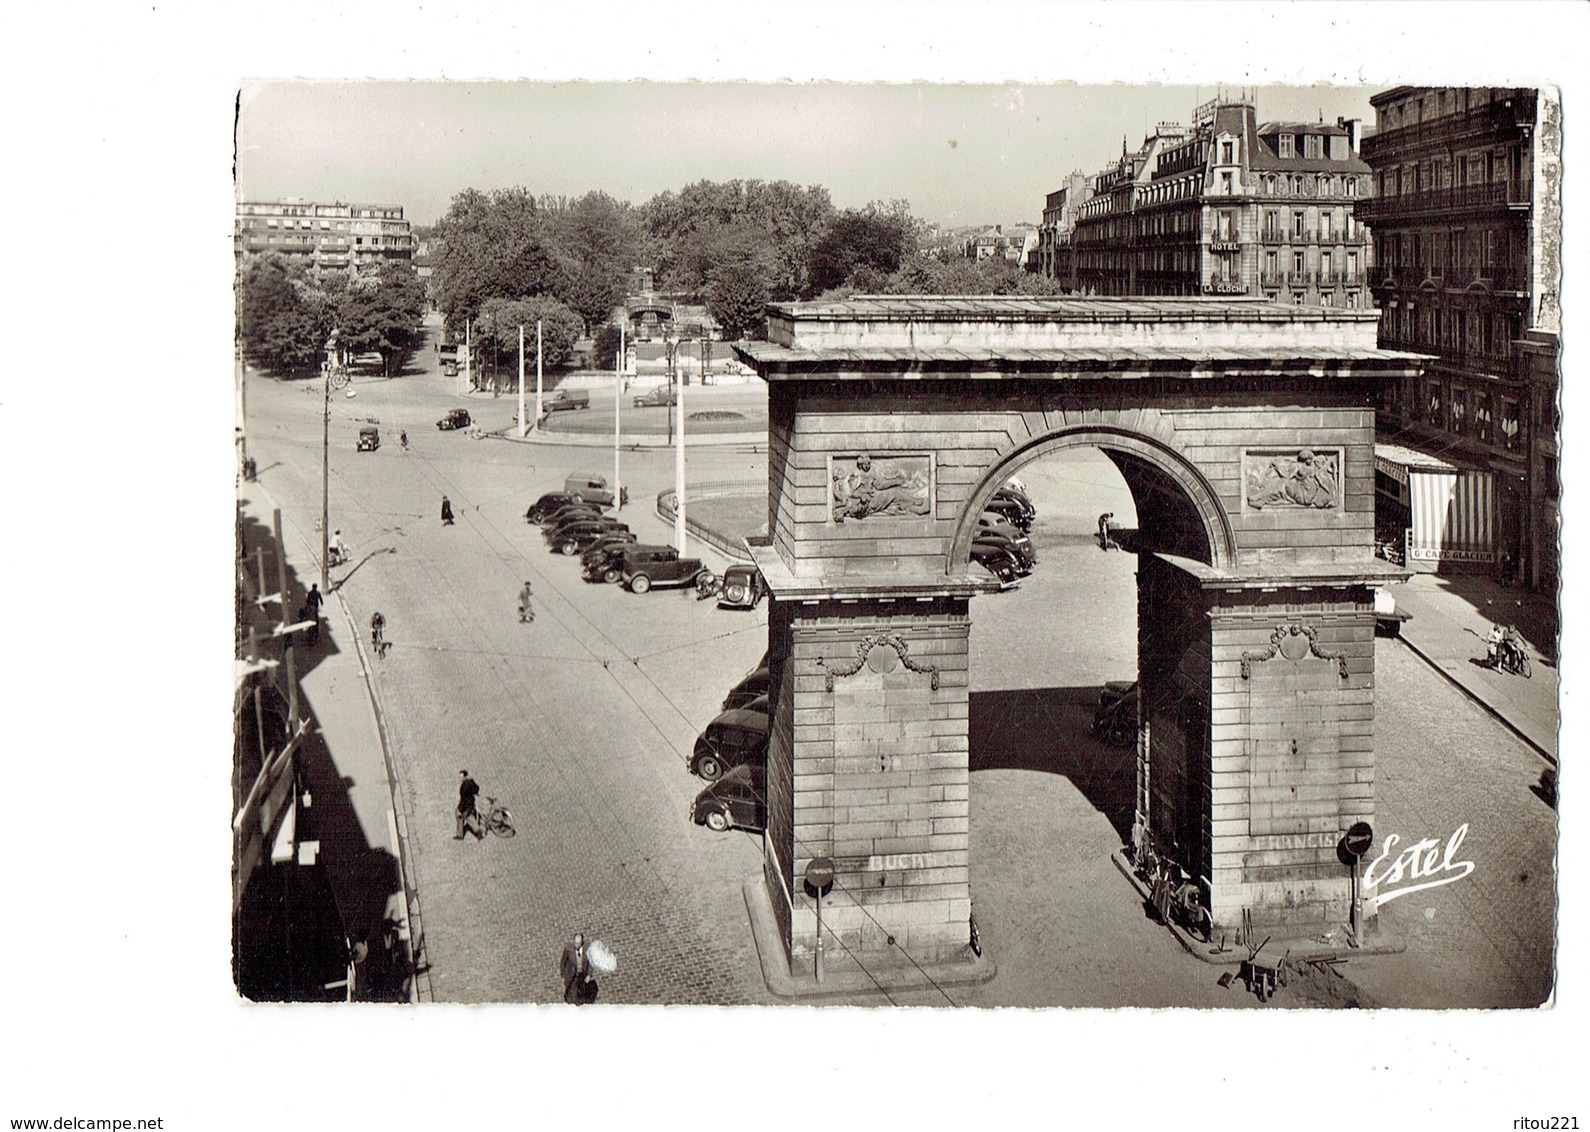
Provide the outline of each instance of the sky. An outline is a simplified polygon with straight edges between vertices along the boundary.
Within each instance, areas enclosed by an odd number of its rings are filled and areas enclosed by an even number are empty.
[[[1045,198],[1073,168],[1092,174],[1119,155],[1123,139],[1134,150],[1157,122],[1188,122],[1194,107],[1217,94],[1216,86],[1033,84],[692,83],[406,82],[263,81],[243,86],[237,125],[238,191],[245,200],[288,198],[402,205],[411,223],[431,225],[460,190],[525,186],[533,192],[577,196],[594,189],[635,204],[698,180],[762,179],[826,186],[837,207],[859,207],[871,200],[906,199],[917,217],[946,227],[1039,221]],[[1379,86],[1260,87],[1256,100],[1260,120],[1374,119],[1368,98]]]

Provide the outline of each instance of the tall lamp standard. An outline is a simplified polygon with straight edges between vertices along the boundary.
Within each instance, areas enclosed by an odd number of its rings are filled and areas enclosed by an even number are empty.
[[[338,358],[338,334],[334,329],[327,342],[327,359],[323,364],[324,389],[322,421],[323,425],[322,474],[322,505],[321,524],[322,542],[320,560],[320,585],[322,593],[329,593],[329,433],[330,397],[334,359]]]

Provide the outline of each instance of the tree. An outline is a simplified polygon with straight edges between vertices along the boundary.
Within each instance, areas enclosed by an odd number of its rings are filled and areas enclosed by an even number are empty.
[[[559,293],[566,283],[561,266],[547,242],[543,218],[527,189],[515,188],[486,194],[472,188],[458,194],[435,228],[443,246],[433,272],[432,293],[451,333],[461,335],[464,322],[479,315],[488,299]]]
[[[374,350],[382,355],[384,373],[390,376],[394,359],[400,363],[419,343],[426,302],[425,291],[411,264],[391,262],[381,265],[377,271],[349,281],[335,305],[339,344],[356,354]]]
[[[276,256],[265,256],[248,262],[239,280],[240,336],[248,361],[275,372],[289,373],[318,368],[325,355],[325,345],[333,327],[333,313],[325,291],[307,273]]]
[[[623,337],[619,327],[611,322],[605,322],[596,331],[593,337],[594,366],[599,369],[605,368],[610,361],[616,364]]]
[[[552,212],[542,209],[547,219],[548,237],[560,265],[560,285],[553,293],[581,316],[590,327],[605,322],[625,295],[629,272],[642,248],[642,232],[639,217],[631,206],[600,192],[590,192]]]
[[[533,366],[536,322],[542,323],[542,359],[546,367],[560,367],[569,361],[583,329],[578,315],[564,304],[547,296],[534,296],[513,300],[493,298],[484,303],[475,327],[474,345],[500,368],[505,357],[516,364],[520,327],[524,326],[527,364]]]
[[[847,210],[834,217],[827,230],[813,245],[806,284],[806,294],[810,296],[845,285],[859,268],[867,268],[885,276],[897,271],[903,261],[916,249],[919,227],[905,202],[897,201],[887,205],[872,201],[864,210]]]
[[[740,259],[717,265],[711,272],[706,292],[706,305],[708,312],[721,327],[726,338],[760,337],[765,329],[766,310],[771,294],[767,281],[767,267],[750,259]]]

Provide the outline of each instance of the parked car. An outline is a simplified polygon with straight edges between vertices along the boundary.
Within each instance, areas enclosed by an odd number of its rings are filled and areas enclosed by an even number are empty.
[[[984,506],[984,515],[997,515],[1004,522],[1024,533],[1029,529],[1033,518],[1016,500],[1001,496],[997,493]]]
[[[549,414],[553,411],[583,409],[589,409],[590,397],[589,391],[559,388],[542,397],[542,412]]]
[[[995,576],[1004,590],[1019,585],[1019,579],[1021,575],[1019,561],[1012,552],[990,544],[974,542],[971,553],[971,561],[982,566]]]
[[[582,554],[582,575],[588,581],[614,584],[622,581],[622,561],[625,551],[631,546],[638,546],[631,535],[624,536],[630,541],[616,541],[619,536],[610,535],[598,540]],[[672,548],[652,546],[643,549],[658,551],[667,551],[676,555]]]
[[[734,564],[725,569],[717,604],[719,608],[754,609],[768,592],[765,580],[754,565]]]
[[[595,520],[582,520],[564,524],[558,528],[547,532],[546,539],[549,547],[567,556],[572,556],[581,553],[599,538],[609,534],[628,531],[627,525],[617,520],[604,518]]]
[[[724,832],[736,827],[758,832],[765,832],[767,817],[765,778],[765,768],[755,765],[741,765],[701,790],[692,804],[691,815],[693,822],[718,832]]]
[[[460,429],[469,427],[472,422],[469,412],[462,408],[456,408],[449,411],[435,423],[438,430],[446,431]]]
[[[692,586],[703,567],[702,560],[695,558],[678,558],[676,551],[671,558],[658,553],[652,548],[631,547],[625,551],[621,566],[622,583],[635,593],[644,593],[656,586]]]
[[[747,764],[765,765],[770,718],[767,713],[746,708],[736,708],[724,711],[711,721],[696,741],[690,765],[690,772],[708,781],[714,781],[733,768]]]
[[[1018,489],[1008,484],[996,490],[991,498],[1015,503],[1028,518],[1029,523],[1036,518],[1036,508],[1024,491]]]
[[[1138,684],[1134,681],[1109,681],[1101,690],[1091,729],[1094,736],[1114,746],[1128,746],[1136,740],[1138,720]]]
[[[378,449],[380,445],[379,431],[376,426],[360,426],[356,448],[357,451],[373,451]]]
[[[591,472],[580,472],[568,476],[565,482],[564,491],[575,503],[591,503],[606,507],[614,504],[614,494],[608,480],[600,474]],[[620,487],[620,499],[627,504],[628,498],[628,490]]]
[[[563,523],[579,519],[594,519],[602,517],[603,509],[593,504],[569,503],[546,516],[539,522],[543,531],[550,530]]]
[[[722,702],[721,709],[725,711],[744,707],[757,698],[766,696],[769,688],[769,668],[765,665],[754,669],[745,676],[731,689]]]
[[[528,508],[524,518],[529,523],[540,524],[549,518],[559,510],[574,503],[572,497],[563,492],[550,492],[542,495]]]
[[[634,407],[662,406],[672,406],[677,404],[677,391],[669,385],[662,385],[646,391],[637,395],[632,399]]]
[[[1022,576],[1030,574],[1036,563],[1036,556],[1026,538],[1012,539],[992,530],[979,530],[973,541],[973,549],[976,550],[979,546],[999,549],[1009,553],[1018,564],[1018,573]]]

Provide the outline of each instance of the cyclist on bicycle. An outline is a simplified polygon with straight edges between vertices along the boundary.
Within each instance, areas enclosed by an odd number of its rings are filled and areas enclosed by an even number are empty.
[[[384,656],[385,647],[384,636],[385,619],[381,611],[375,611],[372,615],[370,623],[372,647],[378,656]]]

